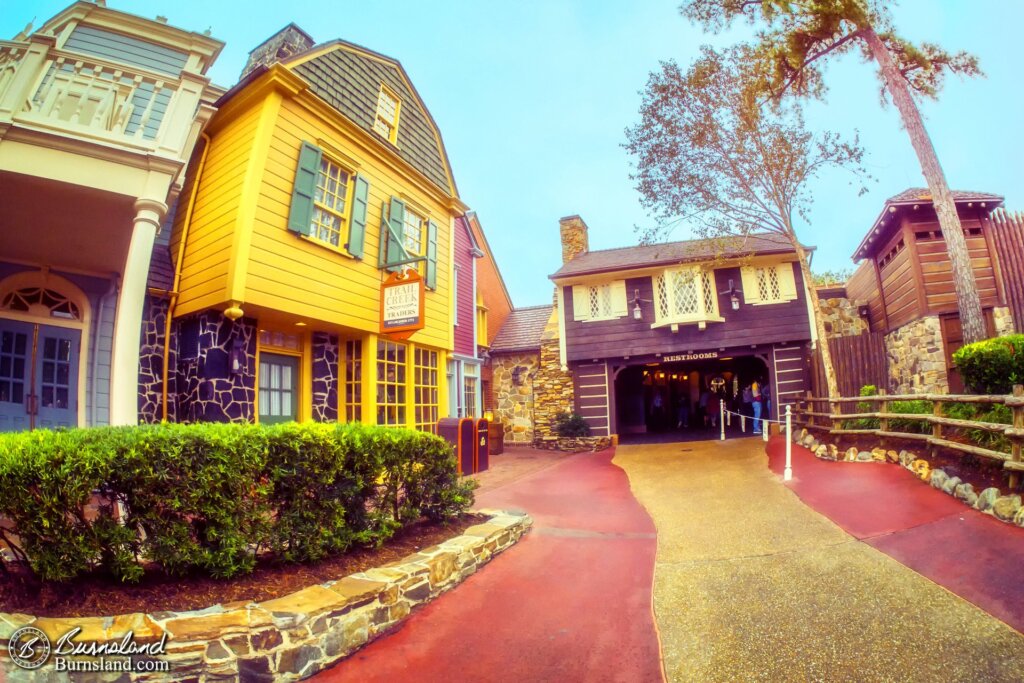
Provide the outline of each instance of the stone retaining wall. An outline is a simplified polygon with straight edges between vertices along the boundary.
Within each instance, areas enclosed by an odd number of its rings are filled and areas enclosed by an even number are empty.
[[[535,448],[547,450],[554,450],[574,453],[590,451],[595,452],[611,447],[612,443],[611,437],[604,436],[592,437],[566,437],[549,436],[536,439],[533,444]]]
[[[823,321],[826,334],[829,338],[836,337],[853,336],[869,333],[868,321],[858,315],[858,307],[847,298],[841,297],[819,298],[819,308]]]
[[[948,393],[949,388],[941,326],[939,316],[928,316],[909,323],[885,335],[885,345],[888,357],[891,393],[901,394],[934,393]]]
[[[23,681],[231,681],[285,681],[306,678],[340,660],[399,623],[411,610],[457,585],[493,557],[517,542],[533,523],[527,515],[484,510],[493,517],[485,523],[470,527],[460,536],[378,568],[306,588],[290,595],[261,603],[230,603],[192,612],[163,612],[87,618],[37,618],[29,615],[0,613],[0,679],[13,683]],[[51,660],[35,671],[20,670],[10,659],[6,645],[14,630],[31,624],[46,633],[52,643],[75,626],[83,629],[74,641],[118,641],[132,630],[138,643],[153,642],[166,638],[166,654],[158,659],[170,661],[170,672],[137,674],[57,673]]]

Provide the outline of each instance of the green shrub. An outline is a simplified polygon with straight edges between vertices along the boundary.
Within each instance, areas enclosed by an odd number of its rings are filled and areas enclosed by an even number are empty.
[[[989,394],[1009,394],[1014,384],[1024,384],[1024,335],[1017,334],[984,340],[963,346],[953,354],[954,363],[959,370],[965,384],[972,393]]]
[[[556,418],[556,433],[562,437],[588,437],[592,434],[590,427],[583,417],[576,413],[561,412]]]
[[[251,572],[259,552],[269,551],[284,561],[310,561],[359,544],[381,543],[404,524],[424,517],[444,521],[472,505],[474,481],[459,481],[451,447],[439,437],[418,432],[357,424],[335,425],[309,423],[266,427],[234,424],[161,425],[34,432],[0,435],[0,520],[0,542],[44,580],[65,581],[97,568],[122,581],[136,581],[144,574],[140,558],[174,574],[201,572],[218,578]]]

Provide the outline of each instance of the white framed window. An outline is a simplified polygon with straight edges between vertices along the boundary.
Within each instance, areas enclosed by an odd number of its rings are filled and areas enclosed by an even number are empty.
[[[797,295],[792,263],[778,263],[755,266],[743,267],[741,271],[744,299],[746,304],[757,305],[777,304],[795,300]]]
[[[654,278],[656,326],[667,324],[719,320],[718,300],[713,271],[702,269],[698,267],[668,269]]]
[[[379,91],[373,130],[393,144],[396,142],[400,103],[398,96],[390,89],[382,84]]]
[[[349,196],[352,176],[349,172],[325,157],[321,161],[317,177],[311,226],[310,237],[339,248],[347,231],[349,217]]]
[[[627,306],[625,284],[622,280],[606,283],[574,285],[572,289],[573,299],[573,312],[574,320],[592,321],[603,320],[609,320],[627,315]]]

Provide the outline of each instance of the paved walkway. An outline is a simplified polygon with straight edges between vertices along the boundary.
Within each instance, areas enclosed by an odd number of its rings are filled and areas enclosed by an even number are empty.
[[[1024,670],[1024,636],[962,599],[849,534],[804,504],[767,468],[763,441],[752,439],[620,447],[614,462],[627,470],[634,493],[652,515],[659,533],[653,598],[668,677],[674,681],[782,680],[954,680],[1019,681]],[[870,507],[872,500],[862,498],[854,504]]]
[[[625,473],[611,464],[612,450],[605,453],[558,457],[557,463],[549,455],[537,454],[518,465],[509,461],[505,469],[518,469],[521,478],[502,470],[502,456],[495,456],[494,476],[487,478],[477,498],[479,508],[527,509],[535,521],[534,528],[516,546],[502,554],[455,589],[414,613],[399,630],[378,640],[318,677],[321,681],[519,681],[542,682],[607,681],[637,683],[662,681],[660,659],[651,601],[656,538],[652,521],[631,494]]]
[[[959,501],[925,484],[901,467],[883,463],[840,463],[820,460],[805,448],[793,446],[794,479],[787,484],[804,502],[828,517],[846,531],[1004,621],[1024,633],[1024,529],[1007,524],[967,507]],[[785,439],[772,439],[768,449],[770,468],[779,475],[784,469]]]

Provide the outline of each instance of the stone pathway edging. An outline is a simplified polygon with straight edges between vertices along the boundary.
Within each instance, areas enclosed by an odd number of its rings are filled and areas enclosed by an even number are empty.
[[[487,522],[467,528],[462,535],[388,564],[261,603],[232,603],[189,612],[164,612],[88,618],[50,618],[0,612],[0,680],[27,681],[42,673],[58,676],[49,662],[39,671],[21,671],[10,659],[6,650],[8,637],[19,627],[31,625],[43,630],[52,643],[75,626],[83,629],[75,641],[117,641],[132,630],[138,642],[154,642],[166,637],[168,673],[145,673],[146,681],[216,680],[279,681],[303,679],[349,655],[404,620],[412,610],[462,582],[494,556],[516,543],[534,523],[528,515],[481,509],[480,513],[492,516]]]

